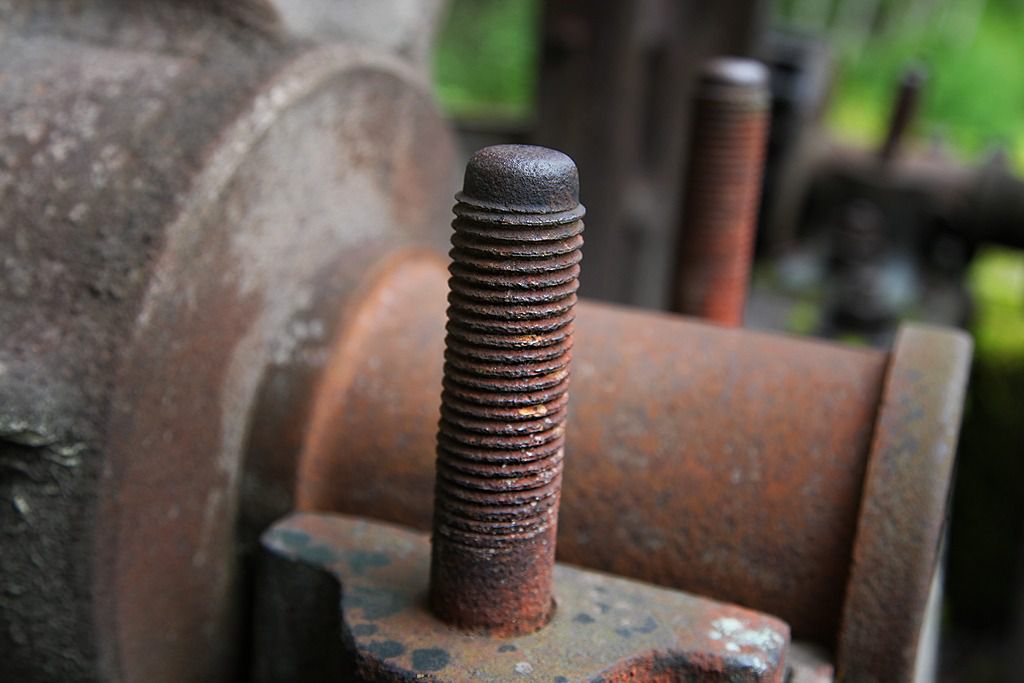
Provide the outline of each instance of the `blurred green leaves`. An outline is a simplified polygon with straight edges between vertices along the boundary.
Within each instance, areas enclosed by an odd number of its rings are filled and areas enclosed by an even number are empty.
[[[1024,0],[777,0],[776,9],[781,22],[807,26],[819,23],[817,30],[837,32],[831,43],[838,52],[840,71],[833,103],[827,118],[830,128],[842,138],[869,145],[878,144],[883,135],[894,90],[904,68],[913,61],[925,64],[930,72],[916,132],[945,139],[959,156],[970,160],[998,143],[1008,147],[1019,171],[1024,172]],[[539,51],[540,0],[451,0],[434,56],[434,84],[443,108],[453,116],[478,119],[520,119],[529,117],[533,107]],[[825,28],[857,15],[857,8],[882,18],[853,44],[843,38],[842,27]]]
[[[862,143],[877,143],[883,135],[894,90],[904,68],[913,61],[925,64],[929,74],[917,128],[918,134],[942,136],[960,157],[971,160],[997,144],[1006,145],[1019,171],[1024,171],[1024,3],[1019,0],[964,0],[956,2],[932,3],[935,11],[918,13],[914,21],[898,22],[870,40],[865,48],[840,55],[840,72],[835,99],[827,120],[836,135]]]
[[[436,91],[443,108],[451,115],[465,118],[488,119],[525,118],[532,112],[538,62],[539,44],[540,0],[451,0],[447,16],[442,26],[434,56],[434,78]]]
[[[1009,249],[990,247],[981,251],[973,261],[968,276],[968,285],[976,303],[972,327],[979,357],[1003,360],[1016,359],[1017,365],[1024,356],[1024,252]]]

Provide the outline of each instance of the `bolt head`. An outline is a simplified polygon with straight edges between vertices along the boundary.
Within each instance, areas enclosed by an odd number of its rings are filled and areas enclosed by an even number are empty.
[[[527,145],[497,145],[481,149],[472,156],[467,165],[462,192],[455,197],[459,201],[482,209],[504,212],[542,214],[570,211],[579,205],[579,177],[575,163],[564,153],[544,147]]]
[[[699,92],[698,96],[716,100],[748,105],[754,108],[759,109],[767,107],[769,99],[769,71],[762,63],[755,60],[730,57],[719,57],[707,62],[701,72]]]

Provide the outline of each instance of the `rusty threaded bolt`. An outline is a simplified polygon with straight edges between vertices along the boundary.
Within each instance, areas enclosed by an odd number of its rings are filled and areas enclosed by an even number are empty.
[[[440,618],[460,628],[501,636],[527,634],[545,625],[552,612],[552,578],[562,466],[573,313],[578,285],[583,209],[578,200],[578,172],[572,160],[560,152],[533,146],[505,145],[480,149],[468,163],[463,190],[456,198],[441,420],[439,426],[430,590],[431,607]]]
[[[741,326],[752,258],[769,119],[768,71],[757,61],[720,57],[709,62],[702,73],[695,97],[688,175],[673,304],[674,310],[727,325]]]

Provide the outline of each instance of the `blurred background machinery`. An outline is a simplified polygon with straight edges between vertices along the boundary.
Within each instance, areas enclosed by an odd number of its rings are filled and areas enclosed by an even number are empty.
[[[945,519],[971,348],[964,335],[900,320],[974,325],[979,307],[962,283],[981,244],[1020,246],[1022,194],[1004,153],[977,167],[913,149],[908,139],[938,69],[911,65],[896,87],[890,126],[873,150],[830,144],[820,122],[831,92],[836,30],[864,49],[876,28],[951,11],[941,2],[837,2],[819,16],[810,3],[726,2],[386,2],[270,0],[231,2],[12,1],[0,5],[0,224],[5,263],[0,279],[0,568],[3,572],[1,674],[14,680],[245,680],[265,665],[250,655],[275,627],[252,618],[265,584],[254,570],[261,532],[291,510],[342,512],[428,530],[444,341],[445,249],[459,158],[488,142],[539,142],[565,151],[577,161],[588,216],[582,295],[649,308],[675,308],[729,325],[815,333],[866,346],[857,349],[581,301],[559,543],[559,559],[740,605],[786,621],[795,643],[787,659],[793,680],[930,680],[940,626],[948,680],[1002,680],[998,652],[1013,640],[1015,573],[1024,516],[1011,509],[1020,425],[1005,424],[1022,386],[982,359],[975,376],[951,536],[947,619],[940,620]],[[465,107],[478,78],[497,103],[536,82],[536,105],[514,111]],[[759,58],[768,69],[731,70],[722,55]],[[453,111],[457,137],[432,101],[430,67],[442,102]],[[990,671],[957,654],[981,644]],[[692,293],[708,282],[707,293],[739,292],[722,303]],[[803,32],[771,30],[781,16]],[[720,264],[694,279],[695,265]]]

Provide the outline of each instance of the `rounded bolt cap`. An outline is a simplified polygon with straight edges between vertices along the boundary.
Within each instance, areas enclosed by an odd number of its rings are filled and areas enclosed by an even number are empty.
[[[481,149],[472,156],[467,165],[462,192],[455,197],[460,202],[484,209],[505,212],[543,214],[570,211],[579,206],[579,178],[575,163],[564,153],[544,147],[525,145],[496,145]]]
[[[768,70],[763,64],[755,60],[731,57],[721,57],[710,60],[702,71],[702,81],[722,85],[745,86],[749,87],[768,86]]]
[[[769,73],[766,66],[755,60],[731,57],[719,57],[708,61],[700,73],[700,92],[716,99],[727,99],[739,102],[746,102],[756,106],[767,106],[769,95]]]

